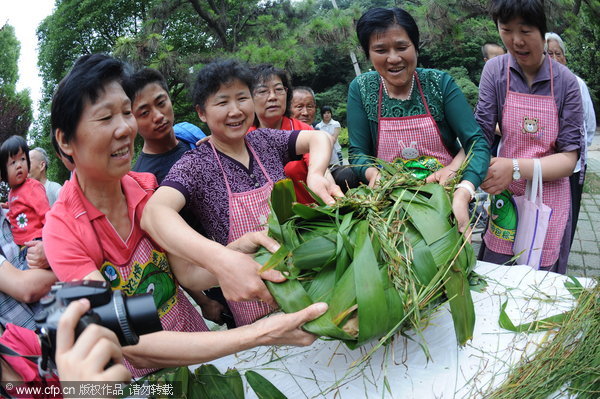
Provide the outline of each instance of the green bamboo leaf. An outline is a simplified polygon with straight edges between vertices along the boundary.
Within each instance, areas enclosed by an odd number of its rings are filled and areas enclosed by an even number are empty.
[[[244,399],[245,395],[244,391],[244,387],[242,379],[237,369],[233,368],[229,368],[224,374],[227,379],[230,387],[233,392],[234,398]]]
[[[413,249],[412,268],[419,282],[423,286],[428,286],[436,275],[438,271],[437,265],[432,253],[431,249],[422,242],[421,245],[416,245]]]
[[[383,287],[384,285],[379,272],[377,261],[369,234],[369,226],[367,221],[360,221],[357,226],[357,240],[353,263],[354,264],[356,299],[357,297],[358,309],[359,333],[358,344],[386,333],[387,319],[388,309]]]
[[[295,267],[302,270],[307,269],[320,269],[330,264],[335,260],[336,250],[335,236],[330,235],[326,236],[318,236],[307,241],[300,245],[292,251],[293,260]]]
[[[227,375],[221,374],[215,366],[211,364],[204,364],[195,370],[196,381],[202,385],[207,394],[206,398],[217,399],[244,399],[244,397],[235,396],[237,390],[236,386],[241,382],[241,378],[239,374],[233,375]]]
[[[572,311],[570,311],[555,315],[539,320],[515,326],[505,310],[508,302],[506,299],[501,305],[499,320],[500,327],[510,331],[522,333],[520,332],[532,333],[550,330],[555,328],[565,321],[568,315],[570,315]]]
[[[466,344],[468,340],[472,339],[475,321],[475,312],[468,281],[463,271],[456,266],[452,265],[448,268],[448,273],[445,279],[444,286],[446,295],[449,299],[449,303],[457,340],[461,346]]]
[[[279,223],[283,224],[290,218],[293,216],[292,206],[296,201],[296,197],[294,187],[292,181],[289,179],[284,179],[277,182],[274,186],[271,195],[271,207],[277,218]]]
[[[300,203],[296,203],[292,206],[292,210],[294,214],[301,217],[306,220],[311,220],[320,218],[327,217],[331,218],[336,216],[334,212],[329,209],[322,207],[314,207],[308,206]]]
[[[282,271],[286,271],[287,269],[284,265],[288,255],[290,253],[288,249],[285,245],[281,245],[279,249],[275,253],[271,254],[267,249],[261,248],[255,257],[255,260],[264,266],[260,270],[260,274],[268,270],[275,269]],[[265,255],[265,251],[267,252]]]
[[[258,397],[260,399],[287,399],[287,397],[280,391],[269,381],[261,375],[253,371],[249,370],[244,374],[248,383],[252,388]]]

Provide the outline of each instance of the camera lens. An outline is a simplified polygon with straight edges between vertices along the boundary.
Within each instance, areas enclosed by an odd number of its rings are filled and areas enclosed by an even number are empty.
[[[151,294],[146,294],[128,297],[124,296],[121,291],[114,291],[112,299],[109,303],[92,309],[92,313],[96,314],[99,318],[98,323],[110,329],[115,332],[122,346],[138,344],[139,339],[139,335],[162,330],[161,324],[157,314],[153,298]]]
[[[145,294],[124,298],[127,315],[133,330],[135,331],[137,335],[141,335],[162,330],[162,326],[158,317],[156,308],[152,294]]]

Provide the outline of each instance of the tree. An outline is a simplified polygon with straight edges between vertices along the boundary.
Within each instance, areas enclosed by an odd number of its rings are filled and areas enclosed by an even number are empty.
[[[0,28],[0,51],[4,56],[0,58],[0,143],[10,136],[15,134],[25,136],[31,123],[32,119],[31,101],[28,90],[24,90],[20,92],[16,92],[16,84],[18,80],[18,61],[20,50],[20,44],[17,39],[13,27],[6,24]]]

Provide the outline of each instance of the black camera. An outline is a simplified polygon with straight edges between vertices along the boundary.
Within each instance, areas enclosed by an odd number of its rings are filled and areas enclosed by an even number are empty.
[[[76,339],[90,323],[99,324],[115,332],[122,346],[137,344],[141,335],[162,330],[162,328],[152,294],[145,294],[127,297],[120,291],[112,291],[109,284],[103,281],[84,280],[75,282],[62,282],[55,284],[47,295],[40,300],[43,309],[36,313],[35,318],[43,348],[51,359],[54,359],[57,327],[61,316],[69,303],[82,298],[86,298],[90,301],[91,307],[89,311],[81,317],[75,331]]]

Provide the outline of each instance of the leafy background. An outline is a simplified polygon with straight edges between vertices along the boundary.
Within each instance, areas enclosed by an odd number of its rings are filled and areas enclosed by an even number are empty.
[[[43,78],[44,94],[39,104],[31,104],[28,91],[16,92],[15,86],[18,75],[17,63],[19,44],[10,25],[0,26],[0,48],[4,57],[0,58],[0,141],[12,134],[28,135],[30,144],[44,147],[53,155],[49,137],[49,108],[54,88],[79,56],[96,52],[106,52],[129,62],[135,67],[148,66],[159,69],[166,77],[170,87],[177,121],[187,121],[201,125],[191,106],[189,84],[196,70],[215,58],[234,57],[252,63],[268,62],[287,69],[292,75],[294,85],[306,85],[314,88],[319,106],[330,105],[334,108],[334,117],[345,126],[347,86],[356,75],[349,54],[355,52],[361,72],[369,70],[370,65],[361,52],[355,34],[354,24],[365,10],[377,6],[398,6],[406,9],[416,18],[421,34],[419,66],[446,70],[452,74],[472,105],[476,103],[478,82],[483,64],[480,47],[486,42],[500,42],[496,29],[487,12],[489,1],[432,1],[338,0],[335,9],[332,0],[103,0],[56,0],[54,12],[39,25],[37,32],[40,42],[38,63]],[[586,81],[595,101],[600,91],[600,75],[596,73],[600,32],[600,0],[545,0],[549,29],[560,34],[566,42],[568,66]],[[61,182],[68,178],[68,172],[54,156],[48,174],[50,179]],[[39,119],[32,121],[32,106],[39,109]]]

